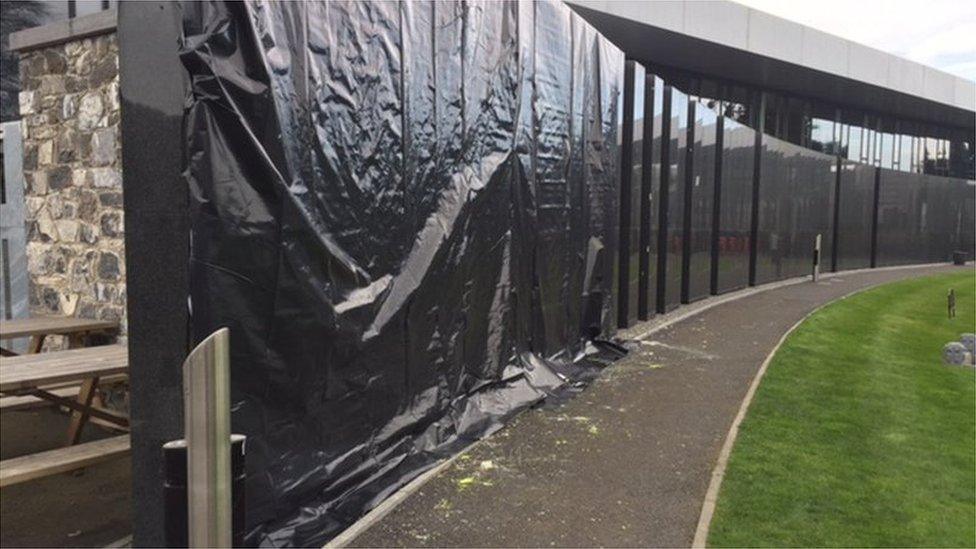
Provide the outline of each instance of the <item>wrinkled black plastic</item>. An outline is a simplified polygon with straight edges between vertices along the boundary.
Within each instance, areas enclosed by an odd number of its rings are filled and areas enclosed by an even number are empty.
[[[222,325],[232,329],[233,429],[248,434],[248,538],[251,543],[280,546],[320,544],[443,456],[496,429],[512,414],[571,384],[604,346],[590,343],[613,334],[619,171],[618,127],[624,56],[560,2],[315,2],[184,3],[182,60],[192,84],[185,115],[185,160],[192,205],[191,300],[193,336],[197,341]]]

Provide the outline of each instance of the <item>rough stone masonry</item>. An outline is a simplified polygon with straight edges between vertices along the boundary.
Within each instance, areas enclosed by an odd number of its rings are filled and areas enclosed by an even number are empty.
[[[113,33],[53,45],[22,53],[20,64],[21,92],[19,98],[23,129],[24,165],[28,263],[30,279],[30,307],[32,315],[58,315],[120,320],[124,339],[126,288],[125,283],[122,184],[119,132],[120,118],[117,39]],[[60,346],[63,342],[53,341],[51,346]]]

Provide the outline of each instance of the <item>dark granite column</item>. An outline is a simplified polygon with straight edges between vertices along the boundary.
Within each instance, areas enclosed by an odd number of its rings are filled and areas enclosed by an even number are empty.
[[[127,287],[128,301],[132,456],[133,542],[134,546],[163,546],[163,520],[161,443],[182,436],[181,364],[188,350],[188,247],[187,190],[181,175],[181,121],[185,86],[178,56],[179,6],[171,2],[120,2],[118,25],[122,111],[121,130],[124,196]]]

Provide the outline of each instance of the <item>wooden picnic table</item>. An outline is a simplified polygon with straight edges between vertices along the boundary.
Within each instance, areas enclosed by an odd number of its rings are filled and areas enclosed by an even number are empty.
[[[56,317],[41,316],[32,318],[8,320],[0,322],[0,340],[7,340],[16,338],[31,337],[28,353],[39,353],[47,335],[66,335],[69,339],[69,348],[78,347],[82,345],[86,336],[97,333],[110,333],[118,330],[118,322],[69,317]],[[17,356],[13,351],[0,347],[0,356]]]
[[[125,435],[79,444],[81,431],[91,417],[126,430],[129,424],[127,416],[96,406],[95,397],[100,379],[118,377],[128,373],[128,348],[117,344],[86,348],[0,358],[0,395],[13,397],[28,395],[43,399],[72,410],[65,447],[0,461],[0,488],[38,478],[89,466],[93,464],[127,454],[130,448],[129,437]],[[48,388],[80,382],[76,398],[71,398],[59,390]]]
[[[121,415],[94,405],[95,396],[100,378],[126,373],[128,369],[128,355],[126,346],[114,345],[104,346],[2,358],[0,370],[0,394],[7,396],[31,395],[70,409],[74,411],[68,433],[68,445],[77,444],[82,430],[90,416],[123,428],[128,428],[128,419]],[[76,399],[68,398],[45,389],[52,385],[80,381],[80,388]]]

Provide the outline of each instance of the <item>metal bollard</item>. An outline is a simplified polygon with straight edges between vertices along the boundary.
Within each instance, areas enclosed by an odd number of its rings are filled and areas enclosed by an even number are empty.
[[[240,489],[236,498],[232,486],[236,477],[232,446],[235,442],[230,425],[230,350],[229,329],[223,328],[211,334],[190,352],[183,364],[184,439],[165,444],[167,511],[172,510],[165,519],[167,536],[172,534],[173,546],[198,548],[209,547],[230,547],[239,540],[235,536],[235,499],[243,506],[244,490]],[[243,475],[244,438],[240,438],[240,470]]]
[[[817,283],[820,273],[820,263],[821,251],[822,235],[818,233],[816,236],[813,254],[812,281]]]
[[[164,459],[164,530],[166,547],[175,548],[189,548],[188,519],[187,467],[187,445],[184,439],[167,442],[163,445]],[[232,503],[232,547],[244,547],[246,502],[245,491],[246,469],[246,436],[234,433],[231,437]]]

